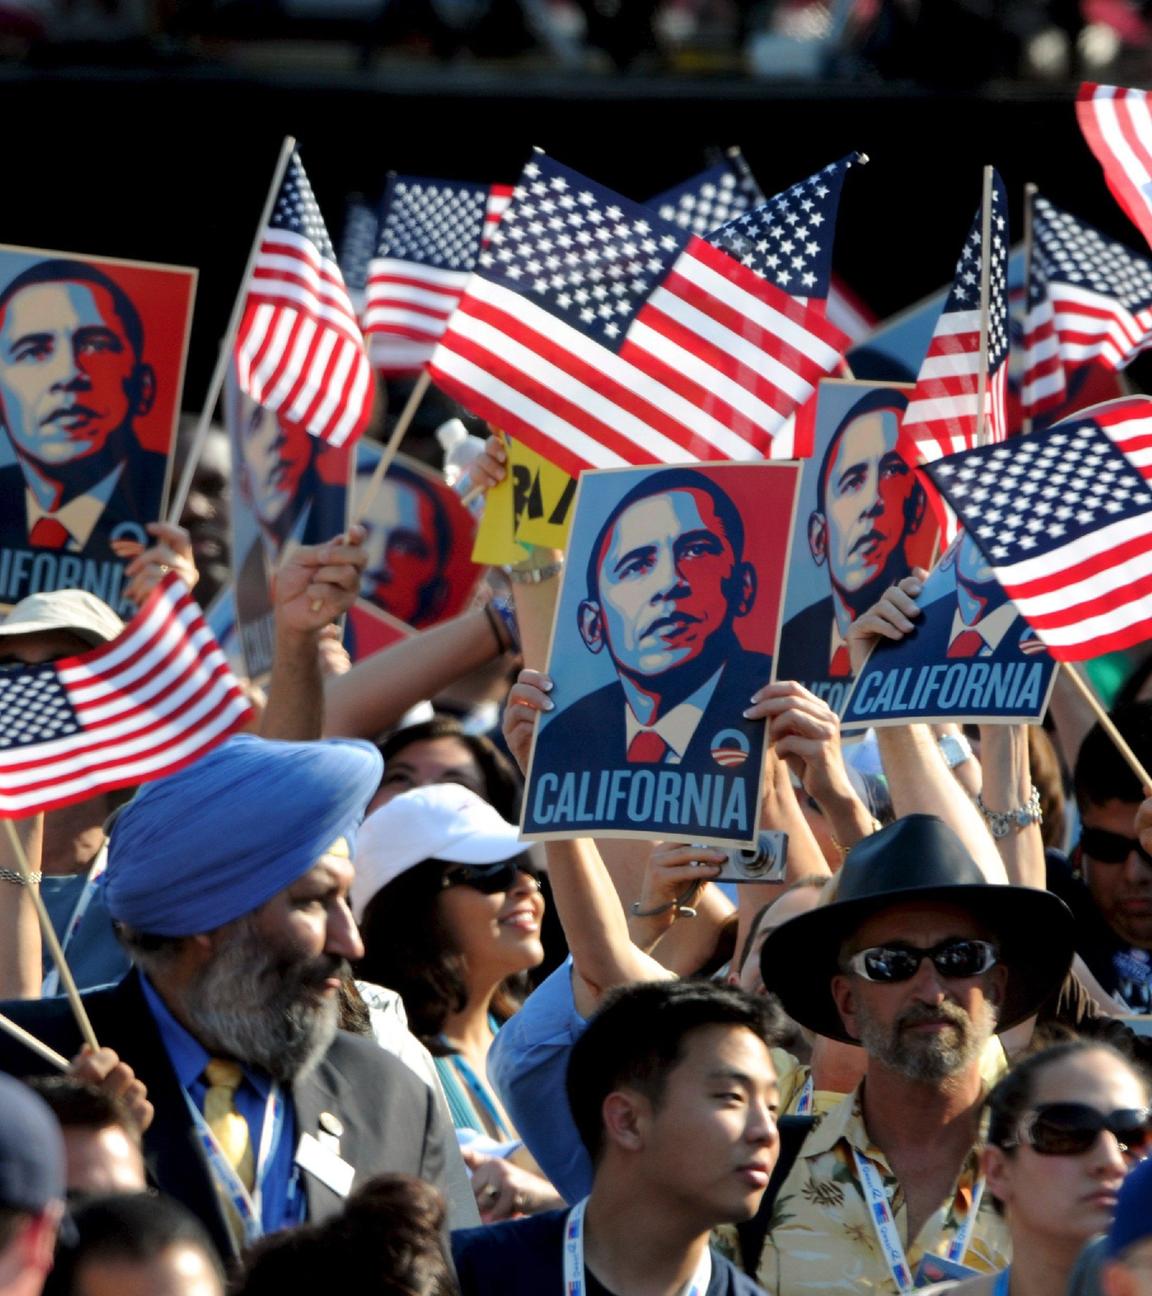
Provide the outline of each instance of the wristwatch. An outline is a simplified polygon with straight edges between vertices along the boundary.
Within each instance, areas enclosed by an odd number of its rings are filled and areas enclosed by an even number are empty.
[[[953,770],[973,757],[973,750],[969,741],[964,735],[944,734],[938,738],[938,744],[946,764]]]
[[[979,793],[975,799],[975,804],[987,822],[990,833],[995,839],[1003,839],[1014,831],[1019,831],[1033,823],[1042,824],[1042,815],[1039,790],[1033,785],[1028,802],[1024,805],[1008,811],[996,811],[988,809]]]

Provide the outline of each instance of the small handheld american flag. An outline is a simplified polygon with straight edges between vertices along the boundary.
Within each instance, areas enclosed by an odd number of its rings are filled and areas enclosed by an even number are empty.
[[[1118,371],[1152,344],[1152,260],[1140,256],[1037,195],[1033,201],[1033,247],[1025,338],[1028,358],[1022,388],[1025,403],[1035,414],[1059,404],[1071,374],[1083,364],[1093,363]]]
[[[292,150],[267,226],[262,232],[249,283],[235,348],[236,367],[241,387],[257,404],[276,411],[334,446],[355,440],[368,425],[374,394],[374,384],[358,322],[321,215],[297,151]]]
[[[987,558],[998,581],[1056,660],[1082,660],[1142,643],[1152,635],[1152,399],[1122,398],[1087,410],[1044,431],[939,460],[925,469]]]
[[[18,818],[66,805],[100,792],[162,777],[196,760],[248,720],[252,710],[189,591],[174,573],[167,573],[117,639],[88,653],[40,665],[0,670],[0,817]]]
[[[585,467],[772,457],[774,435],[837,362],[848,339],[826,320],[823,305],[810,305],[766,280],[742,261],[773,257],[772,215],[751,211],[703,240],[540,154],[530,162],[430,362],[430,373],[443,390],[575,476]]]
[[[1079,124],[1086,141],[1104,170],[1106,182],[1114,197],[1148,242],[1152,245],[1152,94],[1143,90],[1084,82],[1078,94],[1076,109]]]

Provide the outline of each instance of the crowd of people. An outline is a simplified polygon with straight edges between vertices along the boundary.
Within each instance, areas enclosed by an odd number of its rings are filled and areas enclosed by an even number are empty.
[[[726,662],[749,732],[767,734],[759,827],[787,833],[786,865],[772,882],[721,884],[727,851],[688,841],[576,836],[527,843],[516,825],[537,722],[555,706],[545,651],[564,555],[540,551],[506,572],[515,614],[479,604],[352,665],[330,628],[353,606],[367,559],[362,528],[286,552],[274,582],[275,658],[246,731],[168,776],[16,821],[17,840],[0,842],[0,1293],[173,1294],[296,1292],[335,1282],[405,1296],[683,1296],[951,1290],[982,1296],[1152,1293],[1152,1104],[1147,1024],[1152,1012],[1152,796],[1074,689],[1058,680],[1045,726],[895,724],[849,744],[830,705],[748,652]],[[92,594],[62,589],[19,601],[0,622],[0,668],[31,669],[111,642],[124,623]],[[876,642],[911,632],[925,573],[918,570],[855,615],[845,641],[856,671]],[[152,524],[149,547],[131,558],[126,588],[137,603],[171,570],[196,585],[195,544],[182,527]],[[1137,667],[1112,718],[1140,761],[1152,766],[1152,702],[1146,669]],[[507,469],[495,439],[471,467],[471,482],[494,487]],[[41,899],[80,991],[78,1005],[41,935]],[[727,577],[675,561],[678,585]],[[454,714],[426,714],[450,693]],[[484,731],[495,694],[502,719]]]

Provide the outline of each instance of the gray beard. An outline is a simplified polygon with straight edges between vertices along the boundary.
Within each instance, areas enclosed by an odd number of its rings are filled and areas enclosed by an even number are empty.
[[[976,1017],[971,1017],[956,1004],[946,1002],[938,1006],[914,1005],[901,1014],[888,1029],[858,1006],[857,1019],[861,1043],[869,1057],[910,1080],[922,1082],[938,1082],[958,1074],[978,1059],[995,1030],[998,1007],[989,1000],[984,1000]],[[904,1027],[923,1021],[943,1018],[952,1023],[954,1029],[922,1038],[906,1033]]]
[[[241,919],[198,979],[184,994],[182,1009],[194,1035],[210,1051],[262,1070],[281,1083],[289,1084],[307,1077],[324,1056],[337,1033],[339,1006],[334,996],[321,996],[318,987],[325,978],[345,971],[342,961],[328,958],[291,963],[276,958],[266,940],[256,936],[248,919]]]

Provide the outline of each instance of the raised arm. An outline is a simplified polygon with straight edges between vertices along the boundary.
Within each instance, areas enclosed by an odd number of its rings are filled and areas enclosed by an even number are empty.
[[[1004,864],[978,810],[961,789],[944,759],[932,729],[927,723],[877,727],[877,740],[897,817],[921,812],[939,817],[956,832],[991,883],[1007,882]],[[919,571],[890,588],[875,605],[855,621],[847,636],[854,670],[858,674],[874,644],[882,637],[897,641],[912,630],[920,613],[916,600],[923,588],[924,572]]]

